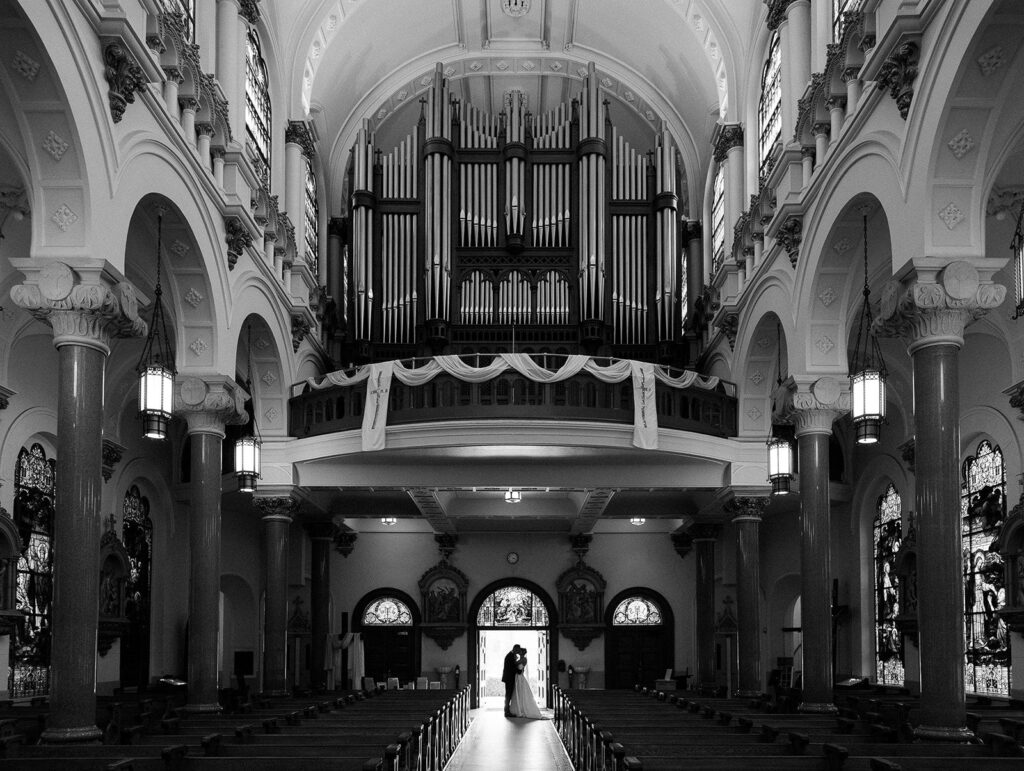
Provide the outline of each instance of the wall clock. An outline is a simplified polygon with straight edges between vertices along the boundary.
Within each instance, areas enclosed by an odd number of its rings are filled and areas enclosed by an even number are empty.
[[[510,551],[506,556],[507,562],[512,565],[516,564],[519,560],[519,554],[514,551]]]

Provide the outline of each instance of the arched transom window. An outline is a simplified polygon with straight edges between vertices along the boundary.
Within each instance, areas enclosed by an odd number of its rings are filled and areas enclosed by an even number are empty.
[[[877,502],[873,530],[875,581],[876,678],[879,684],[902,686],[904,681],[903,647],[902,638],[895,621],[901,609],[901,586],[895,570],[895,562],[902,540],[901,498],[895,487],[891,483]]]
[[[364,626],[411,626],[413,622],[413,617],[409,606],[399,599],[394,597],[381,597],[370,603],[364,612],[362,620]]]
[[[762,73],[758,112],[759,138],[758,144],[759,176],[762,184],[770,171],[770,164],[774,149],[781,139],[781,62],[780,39],[777,32],[773,32],[768,48],[767,55]]]
[[[247,36],[246,55],[246,89],[245,122],[248,142],[258,176],[269,189],[270,179],[271,133],[272,117],[267,68],[262,53],[259,37],[255,29],[250,29]]]
[[[662,612],[658,605],[650,599],[639,596],[633,596],[624,599],[617,605],[612,615],[612,625],[617,626],[654,626],[662,624]]]
[[[518,586],[511,586],[498,589],[483,602],[477,615],[477,625],[485,627],[525,627],[546,626],[549,622],[547,610],[542,600],[527,588]]]
[[[1003,560],[997,552],[990,549],[1006,516],[1005,493],[1006,477],[1002,451],[983,440],[978,446],[976,454],[966,459],[962,467],[961,509],[962,557],[965,598],[965,683],[967,692],[1008,696],[1010,692],[1010,645],[1006,622],[996,613],[1007,603]]]

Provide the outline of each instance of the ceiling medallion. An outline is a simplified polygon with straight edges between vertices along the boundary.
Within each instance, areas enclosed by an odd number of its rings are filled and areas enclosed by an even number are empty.
[[[514,18],[522,17],[529,12],[531,5],[531,0],[502,0],[502,11],[507,15]]]

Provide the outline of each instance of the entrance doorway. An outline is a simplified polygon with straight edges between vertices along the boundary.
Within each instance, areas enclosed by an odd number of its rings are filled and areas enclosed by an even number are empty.
[[[478,636],[478,691],[480,695],[480,706],[489,709],[502,709],[504,700],[505,688],[501,680],[504,658],[514,645],[518,644],[527,650],[527,663],[525,674],[540,708],[547,707],[548,673],[547,669],[549,632],[545,629],[480,629]]]

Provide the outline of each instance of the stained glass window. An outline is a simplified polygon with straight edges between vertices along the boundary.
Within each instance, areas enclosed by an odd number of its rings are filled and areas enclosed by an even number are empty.
[[[195,0],[161,0],[161,5],[165,12],[181,14],[183,18],[185,37],[187,42],[194,42],[195,14]]]
[[[411,626],[413,622],[411,609],[402,601],[393,597],[382,597],[368,605],[363,615],[362,624],[372,626]]]
[[[962,465],[961,506],[962,559],[965,594],[965,674],[966,690],[971,693],[1009,696],[1010,686],[1010,646],[1006,623],[996,614],[1006,603],[1006,595],[1003,560],[997,551],[991,549],[1006,514],[1005,493],[1006,478],[1002,452],[987,441],[981,441],[975,455],[967,458]]]
[[[780,39],[777,32],[773,32],[768,48],[767,55],[762,73],[761,88],[758,109],[759,141],[758,143],[759,177],[763,184],[771,169],[771,163],[775,148],[781,139],[781,62]]]
[[[22,448],[18,455],[15,478],[14,520],[24,547],[17,564],[16,606],[25,615],[15,626],[10,639],[10,668],[8,688],[10,698],[30,697],[47,693],[49,688],[50,642],[50,614],[52,598],[52,545],[54,510],[55,461],[47,458],[43,446],[34,443],[29,449]]]
[[[487,598],[481,606],[477,618],[477,626],[494,627],[526,627],[547,626],[549,622],[547,610],[542,600],[528,589],[518,586],[508,586],[497,590]]]
[[[838,42],[842,37],[844,26],[844,21],[843,14],[846,12],[858,11],[863,0],[832,0],[833,18],[833,41]]]
[[[251,149],[258,176],[269,189],[270,182],[271,132],[272,113],[267,68],[262,55],[259,37],[255,29],[250,29],[247,37],[246,56],[246,88],[245,121],[248,143]]]
[[[878,684],[902,686],[904,682],[903,648],[902,637],[896,625],[896,619],[901,611],[901,585],[895,570],[895,562],[902,540],[901,497],[891,483],[877,502],[873,528],[875,583],[876,678]]]
[[[317,183],[311,158],[307,158],[305,166],[305,188],[304,211],[306,260],[315,278],[318,274],[318,235],[319,213],[317,197]]]
[[[638,596],[633,596],[622,600],[616,607],[612,615],[612,625],[617,626],[653,626],[662,624],[662,613],[660,608],[650,599]]]
[[[122,540],[129,555],[130,571],[126,584],[125,614],[130,622],[129,632],[121,638],[121,685],[144,685],[148,682],[152,562],[153,552],[153,526],[148,499],[140,493],[139,488],[134,485],[126,492],[122,508],[123,516]]]
[[[725,248],[725,221],[724,198],[724,169],[722,164],[718,164],[715,174],[713,185],[712,214],[712,239],[713,261],[713,271],[717,273],[718,268],[723,264]]]

